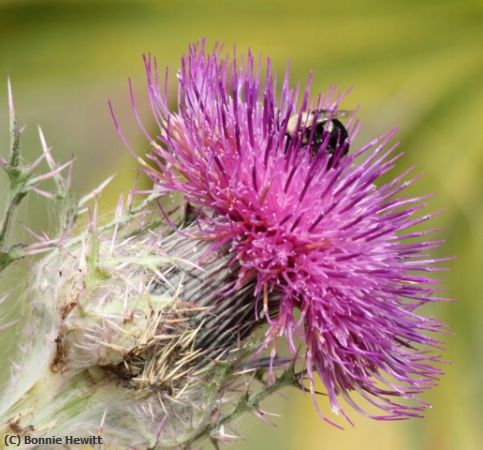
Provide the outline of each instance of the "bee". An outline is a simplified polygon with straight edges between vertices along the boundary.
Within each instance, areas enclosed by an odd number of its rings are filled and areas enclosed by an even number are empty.
[[[301,140],[301,144],[306,146],[310,144],[310,149],[312,154],[316,155],[321,145],[326,142],[325,150],[329,155],[333,155],[338,148],[342,148],[342,152],[340,156],[346,155],[349,150],[349,143],[348,139],[349,135],[347,130],[339,118],[346,116],[350,112],[346,111],[319,110],[308,113],[296,114],[290,117],[287,123],[286,133],[288,138],[287,143],[287,147],[291,139],[298,135]]]

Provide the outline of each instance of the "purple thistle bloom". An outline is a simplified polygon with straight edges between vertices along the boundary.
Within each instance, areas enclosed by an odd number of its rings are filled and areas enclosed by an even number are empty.
[[[440,342],[427,333],[440,331],[443,324],[415,313],[418,307],[440,299],[434,295],[436,280],[419,273],[437,271],[435,264],[441,261],[427,256],[426,251],[437,246],[440,242],[417,239],[432,231],[411,231],[412,227],[431,218],[434,214],[418,215],[425,197],[408,198],[400,193],[418,177],[404,181],[410,170],[384,184],[375,185],[377,179],[391,170],[400,156],[388,143],[395,133],[394,129],[358,150],[345,154],[358,126],[350,124],[347,141],[340,140],[331,154],[327,135],[314,151],[316,128],[307,119],[312,112],[329,111],[336,117],[341,98],[332,93],[311,104],[309,100],[310,85],[303,92],[301,105],[297,107],[298,89],[290,88],[288,69],[278,96],[270,64],[267,59],[265,82],[261,82],[261,64],[255,64],[251,52],[243,65],[235,59],[221,59],[219,47],[209,54],[202,43],[190,47],[178,74],[178,110],[173,112],[168,109],[167,80],[161,85],[155,60],[146,58],[150,104],[160,130],[157,143],[152,140],[151,158],[157,167],[145,169],[155,184],[154,191],[161,193],[181,192],[189,203],[196,207],[200,229],[198,238],[212,241],[212,251],[230,251],[239,275],[233,290],[250,281],[256,283],[254,302],[264,301],[268,326],[264,346],[275,346],[278,338],[285,337],[292,352],[296,351],[295,337],[301,337],[305,343],[305,364],[313,393],[316,374],[325,385],[333,412],[345,414],[340,403],[341,398],[360,412],[376,419],[400,419],[419,416],[428,405],[415,396],[433,385],[441,371],[432,365],[438,361],[425,347],[440,348]],[[381,410],[381,415],[367,414],[352,397],[353,392]],[[276,294],[280,299],[276,315],[268,311],[268,299]],[[298,116],[296,130],[287,130],[288,122]],[[228,294],[222,301],[231,301]]]

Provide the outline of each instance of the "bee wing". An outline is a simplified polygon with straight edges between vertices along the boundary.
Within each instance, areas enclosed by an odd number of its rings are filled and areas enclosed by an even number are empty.
[[[309,112],[298,113],[291,116],[290,117],[287,123],[287,131],[289,135],[293,134],[297,128],[298,124],[302,130],[309,128],[314,124],[314,118],[316,118],[317,123],[334,119],[342,118],[348,116],[355,111],[349,110],[343,110],[335,109],[331,110],[327,109],[322,109]]]
[[[353,113],[355,111],[351,110],[347,110],[333,109],[334,110],[326,109],[320,109],[322,110],[314,111],[313,114],[317,114],[317,118],[325,120],[330,119],[335,119],[345,117]]]

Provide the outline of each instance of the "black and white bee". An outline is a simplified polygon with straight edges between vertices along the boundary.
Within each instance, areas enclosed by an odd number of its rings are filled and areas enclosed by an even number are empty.
[[[310,145],[311,152],[315,155],[323,143],[326,143],[325,150],[329,155],[333,155],[339,147],[341,150],[341,157],[347,154],[349,150],[349,143],[348,139],[349,135],[347,130],[339,118],[346,116],[350,112],[344,111],[319,110],[308,113],[297,114],[290,117],[287,123],[286,132],[288,138],[287,143],[287,147],[291,139],[298,138],[303,146]]]

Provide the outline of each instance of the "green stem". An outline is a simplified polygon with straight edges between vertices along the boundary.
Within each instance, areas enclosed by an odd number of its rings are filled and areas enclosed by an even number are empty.
[[[0,229],[0,253],[5,250],[4,246],[9,227],[14,215],[15,209],[21,201],[25,194],[18,190],[18,182],[21,172],[18,168],[20,164],[20,131],[17,125],[17,121],[14,109],[10,83],[8,84],[10,118],[10,163],[4,168],[10,180],[10,191],[9,198],[7,201],[7,208]]]
[[[7,204],[8,205],[4,216],[0,230],[0,251],[5,251],[5,243],[8,232],[12,221],[14,216],[15,210],[22,200],[27,193],[17,190],[14,194],[10,194]]]
[[[251,395],[247,393],[241,398],[231,412],[222,417],[215,425],[211,424],[207,424],[202,430],[186,443],[185,448],[188,449],[196,441],[202,438],[210,436],[213,430],[232,421],[239,416],[246,412],[258,409],[263,400],[285,386],[289,386],[300,387],[300,374],[295,372],[292,367],[283,372],[280,377],[276,378],[275,382],[267,386],[263,389],[256,393]]]

